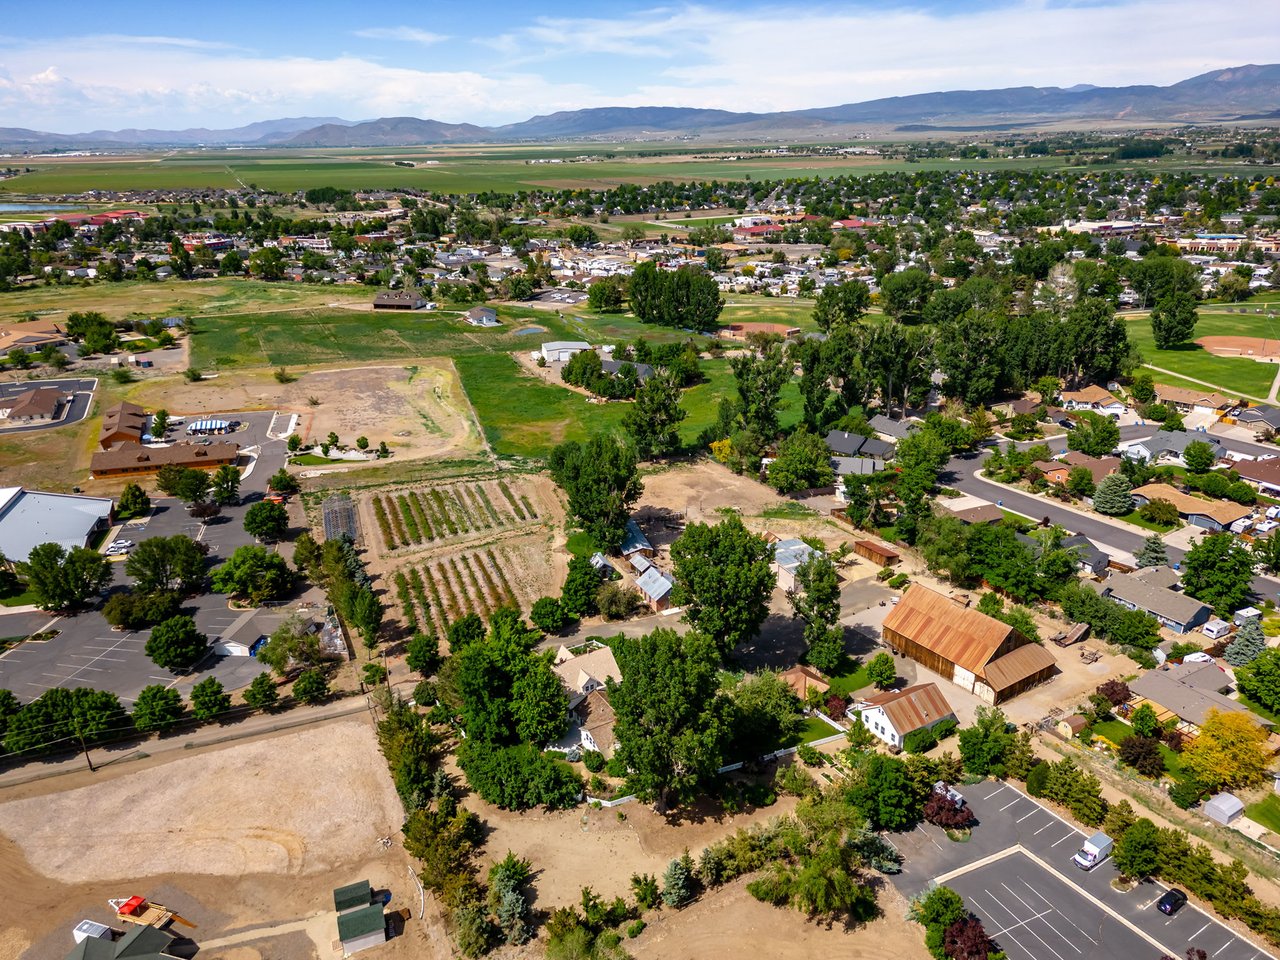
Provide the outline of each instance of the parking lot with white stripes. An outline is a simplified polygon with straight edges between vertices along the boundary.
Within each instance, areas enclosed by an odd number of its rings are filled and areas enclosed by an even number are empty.
[[[1088,835],[1010,785],[989,781],[962,790],[978,821],[967,843],[952,842],[940,829],[923,823],[910,833],[891,838],[907,861],[894,883],[910,897],[938,883],[956,890],[1010,960],[1132,960],[1136,958],[1183,957],[1189,948],[1202,949],[1210,960],[1275,960],[1269,952],[1189,902],[1170,917],[1159,912],[1155,904],[1168,888],[1148,880],[1125,893],[1110,886],[1118,874],[1108,859],[1087,873],[1076,866],[1071,859]]]

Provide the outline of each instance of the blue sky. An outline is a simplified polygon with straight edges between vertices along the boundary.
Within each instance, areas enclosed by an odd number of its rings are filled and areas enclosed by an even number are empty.
[[[938,90],[1031,85],[1170,83],[1214,68],[1280,60],[1280,28],[1274,0],[936,0],[932,2],[812,3],[723,1],[712,4],[620,2],[596,3],[438,2],[220,0],[199,7],[166,0],[74,1],[56,7],[8,0],[0,29],[0,125],[69,132],[108,127],[222,127],[281,116],[339,116],[351,119],[405,115],[488,124],[516,121],[540,113],[594,106],[673,105],[759,111],[812,107]]]

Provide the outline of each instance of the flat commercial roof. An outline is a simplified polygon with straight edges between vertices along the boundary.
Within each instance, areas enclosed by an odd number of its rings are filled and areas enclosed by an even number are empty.
[[[85,546],[88,538],[100,522],[110,517],[113,501],[109,498],[101,498],[27,491],[20,487],[0,488],[0,551],[11,561],[26,562],[33,547],[50,542],[57,543],[67,550]]]

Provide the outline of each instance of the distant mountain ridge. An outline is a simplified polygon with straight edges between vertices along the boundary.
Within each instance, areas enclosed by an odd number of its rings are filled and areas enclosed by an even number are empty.
[[[1000,130],[1060,121],[1098,121],[1191,123],[1267,119],[1280,112],[1280,64],[1249,65],[1211,71],[1168,86],[1141,85],[1104,87],[1081,83],[1068,88],[1027,86],[988,90],[957,90],[885,98],[812,109],[763,113],[662,106],[588,108],[536,116],[521,122],[491,127],[404,116],[355,122],[333,117],[307,117],[266,120],[227,130],[99,130],[81,134],[55,134],[20,128],[0,128],[0,145],[21,149],[207,145],[318,147],[402,146],[424,144],[656,136],[837,136],[870,127],[882,130]]]

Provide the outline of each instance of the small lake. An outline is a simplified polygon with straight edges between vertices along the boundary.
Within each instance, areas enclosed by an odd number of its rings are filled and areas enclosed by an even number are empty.
[[[35,202],[29,203],[0,202],[0,213],[11,213],[15,212],[26,213],[35,213],[51,211],[82,210],[84,205],[72,204],[44,203]]]
[[[513,335],[525,335],[537,333],[543,333],[547,331],[544,327],[536,326],[526,326],[513,331]]]

